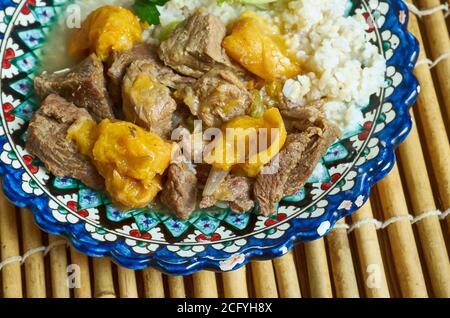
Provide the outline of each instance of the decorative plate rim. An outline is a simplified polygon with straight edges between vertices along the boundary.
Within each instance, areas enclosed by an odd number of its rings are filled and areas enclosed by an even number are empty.
[[[196,257],[179,259],[164,259],[146,255],[140,255],[131,252],[129,247],[122,241],[110,243],[104,242],[100,247],[100,242],[88,237],[83,221],[75,224],[68,223],[62,224],[49,217],[48,207],[38,195],[26,193],[22,188],[20,182],[24,169],[13,169],[0,160],[0,174],[3,175],[2,182],[4,193],[11,202],[17,206],[31,209],[37,223],[44,231],[68,238],[74,247],[87,255],[100,257],[107,256],[111,258],[120,265],[134,269],[140,269],[148,267],[154,267],[164,272],[176,275],[185,275],[201,270],[227,271],[237,269],[252,260],[263,260],[272,259],[283,255],[290,251],[298,242],[310,241],[321,237],[331,230],[338,220],[355,212],[363,203],[358,206],[354,205],[344,211],[326,219],[329,223],[328,229],[322,234],[304,232],[291,228],[273,245],[258,246],[254,245],[248,246],[228,260],[216,258],[213,255],[201,258]],[[340,201],[363,196],[363,202],[367,200],[372,186],[387,175],[396,162],[395,155],[395,148],[405,139],[409,132],[412,124],[409,109],[416,101],[419,89],[418,81],[413,74],[413,69],[419,54],[419,45],[413,35],[408,32],[406,27],[409,19],[408,8],[402,0],[382,0],[389,3],[389,10],[386,15],[386,21],[389,20],[390,27],[386,30],[395,30],[395,34],[401,38],[400,48],[407,53],[395,66],[407,82],[407,86],[399,93],[399,88],[394,88],[390,101],[398,116],[390,124],[390,133],[383,133],[384,147],[380,149],[380,154],[377,155],[378,163],[375,169],[359,171],[356,178],[360,184],[358,189],[354,191]],[[0,56],[3,61],[7,39],[6,35],[1,44]],[[26,3],[26,0],[22,0],[17,6],[17,10]],[[393,100],[394,95],[401,95],[401,99]],[[5,34],[13,28],[8,24]],[[0,80],[0,92],[3,93],[2,84]],[[370,0],[364,0],[367,4]]]

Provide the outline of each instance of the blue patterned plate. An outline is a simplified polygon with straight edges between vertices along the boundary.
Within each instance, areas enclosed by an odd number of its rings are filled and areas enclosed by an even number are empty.
[[[92,256],[108,256],[121,265],[135,269],[151,266],[172,274],[188,274],[202,269],[225,271],[236,269],[253,259],[270,259],[286,254],[297,242],[315,240],[325,235],[337,221],[361,207],[368,197],[371,186],[386,175],[395,162],[394,148],[407,136],[411,126],[409,108],[415,101],[418,94],[418,84],[412,73],[419,49],[416,40],[405,30],[408,18],[406,5],[401,0],[353,0],[353,10],[361,12],[369,24],[367,33],[371,41],[376,44],[388,62],[385,85],[364,109],[364,124],[354,131],[345,135],[329,149],[306,186],[294,196],[287,198],[280,203],[277,214],[265,218],[252,213],[239,215],[228,211],[209,210],[194,214],[189,220],[184,221],[149,210],[137,210],[125,213],[114,208],[105,196],[90,189],[70,178],[55,178],[46,171],[41,163],[26,152],[24,146],[27,124],[37,107],[32,85],[41,52],[51,26],[69,0],[0,0],[0,31],[1,89],[0,172],[3,176],[3,188],[8,198],[18,206],[31,208],[37,222],[45,232],[66,236],[78,250]]]

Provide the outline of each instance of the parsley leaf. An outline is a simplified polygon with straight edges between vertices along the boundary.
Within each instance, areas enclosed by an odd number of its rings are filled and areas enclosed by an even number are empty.
[[[161,6],[165,4],[169,0],[136,0],[135,4],[133,5],[133,9],[140,19],[152,25],[156,25],[160,24],[160,14],[156,6]]]

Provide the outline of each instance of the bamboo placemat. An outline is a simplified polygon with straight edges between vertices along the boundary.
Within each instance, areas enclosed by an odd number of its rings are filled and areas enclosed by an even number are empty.
[[[370,201],[357,213],[338,224],[326,238],[310,243],[300,245],[284,257],[272,261],[254,262],[235,272],[220,274],[201,272],[185,277],[166,276],[152,269],[133,271],[118,267],[107,259],[91,259],[79,253],[60,238],[42,233],[34,224],[31,212],[13,207],[0,193],[0,297],[56,297],[60,298],[121,297],[177,298],[190,297],[429,297],[450,297],[450,264],[449,260],[450,242],[450,149],[450,44],[447,2],[436,0],[417,0],[410,16],[409,30],[419,39],[422,50],[415,73],[421,84],[421,93],[417,103],[411,112],[415,123],[410,135],[397,151],[398,163],[390,174],[373,189]],[[69,289],[67,285],[69,264],[78,264],[81,288]]]

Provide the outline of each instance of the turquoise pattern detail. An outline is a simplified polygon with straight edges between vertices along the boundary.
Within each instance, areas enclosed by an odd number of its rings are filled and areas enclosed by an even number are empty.
[[[184,234],[187,229],[189,228],[190,224],[189,222],[178,219],[176,219],[172,217],[167,217],[163,222],[166,227],[172,235],[173,237],[177,238]]]
[[[323,161],[320,161],[309,178],[307,183],[318,183],[329,182],[331,178],[330,177],[327,167],[323,164]]]
[[[25,31],[17,33],[22,40],[30,49],[34,50],[40,47],[42,47],[46,40],[46,36],[42,30],[40,29],[33,29]]]
[[[249,222],[250,218],[250,214],[240,214],[231,212],[226,216],[227,217],[223,220],[228,224],[239,230],[242,230],[246,228]]]
[[[25,100],[24,102],[13,110],[12,114],[16,115],[15,116],[27,121],[31,120],[31,119],[36,108],[36,105],[28,100]]]
[[[128,212],[124,212],[119,210],[112,205],[106,205],[106,216],[109,221],[116,222],[120,222],[130,218],[132,215]]]
[[[331,163],[336,161],[339,160],[345,159],[349,154],[348,150],[345,147],[342,143],[335,143],[335,144],[331,146],[327,152],[323,157],[323,161],[326,163]]]
[[[32,10],[33,14],[37,20],[38,20],[41,25],[46,26],[50,25],[52,23],[56,13],[55,9],[52,7],[34,7]]]
[[[33,72],[39,64],[38,60],[34,54],[32,53],[25,53],[25,54],[13,60],[13,64],[22,72],[28,74]]]
[[[145,212],[134,215],[134,218],[139,229],[141,233],[145,233],[149,231],[159,224],[161,222],[160,221],[156,215],[152,212]]]
[[[219,226],[220,224],[220,220],[214,218],[208,215],[204,215],[200,217],[193,224],[195,228],[196,228],[200,231],[207,236],[209,236],[215,232]]]
[[[96,191],[92,189],[85,187],[79,189],[78,194],[78,209],[81,210],[98,207],[102,205],[103,204],[102,195]]]
[[[299,202],[305,199],[306,195],[306,191],[305,188],[302,188],[299,192],[292,196],[285,197],[283,200],[287,202]]]
[[[24,79],[19,80],[11,85],[11,88],[15,90],[17,92],[27,97],[32,91],[33,87],[33,81],[28,77],[22,78]]]
[[[64,190],[71,189],[77,189],[79,185],[79,181],[72,178],[68,177],[59,178],[61,177],[55,177],[55,179],[53,181],[53,186],[58,189]]]

